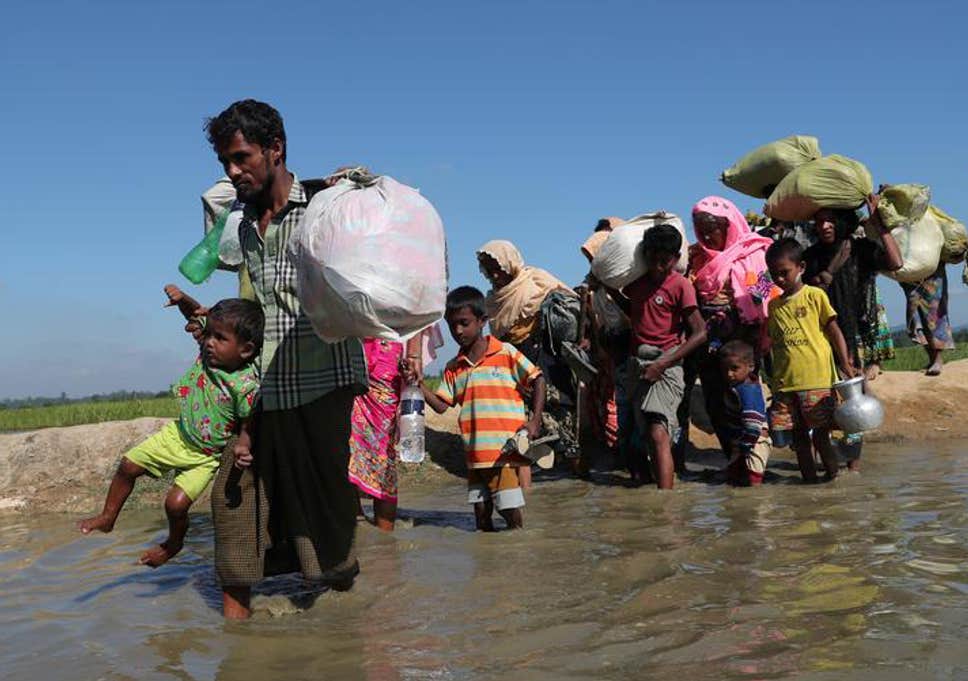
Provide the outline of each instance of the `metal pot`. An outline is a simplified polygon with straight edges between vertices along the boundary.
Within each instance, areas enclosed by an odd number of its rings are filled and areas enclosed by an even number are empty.
[[[884,421],[884,408],[880,401],[873,396],[864,393],[865,381],[863,375],[835,383],[833,387],[842,402],[835,410],[834,417],[837,423],[846,434],[859,433],[879,428]]]

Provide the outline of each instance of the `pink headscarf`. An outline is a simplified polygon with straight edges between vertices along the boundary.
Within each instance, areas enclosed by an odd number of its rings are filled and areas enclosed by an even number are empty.
[[[765,259],[765,252],[772,242],[769,238],[757,235],[751,229],[743,215],[731,201],[716,196],[708,196],[697,203],[692,210],[694,225],[697,214],[703,213],[726,219],[728,223],[723,250],[710,249],[704,242],[702,234],[696,229],[697,242],[689,268],[694,272],[694,281],[698,296],[704,301],[708,301],[721,292],[728,281],[731,285],[734,304],[738,310],[741,322],[748,324],[760,324],[766,320],[768,302],[778,291],[770,280]]]

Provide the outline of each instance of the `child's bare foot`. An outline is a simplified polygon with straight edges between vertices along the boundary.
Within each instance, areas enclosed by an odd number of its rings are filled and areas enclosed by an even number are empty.
[[[925,375],[930,376],[938,376],[942,373],[942,369],[943,365],[941,359],[937,360],[928,367],[925,372]]]
[[[878,377],[881,372],[880,364],[870,364],[865,368],[864,373],[865,379],[868,381],[874,381]]]
[[[182,547],[181,545],[175,545],[166,541],[159,545],[143,553],[139,560],[140,564],[149,566],[153,568],[159,567],[179,553]]]
[[[77,527],[82,534],[89,534],[96,530],[105,533],[110,533],[113,529],[116,518],[106,515],[102,513],[97,516],[83,520],[77,523]]]

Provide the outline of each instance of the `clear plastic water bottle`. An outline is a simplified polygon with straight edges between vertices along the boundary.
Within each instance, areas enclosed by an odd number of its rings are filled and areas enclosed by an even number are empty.
[[[421,463],[425,457],[425,421],[424,414],[425,404],[421,388],[412,384],[405,387],[401,396],[398,427],[399,431],[399,443],[397,449],[401,461],[412,463]]]

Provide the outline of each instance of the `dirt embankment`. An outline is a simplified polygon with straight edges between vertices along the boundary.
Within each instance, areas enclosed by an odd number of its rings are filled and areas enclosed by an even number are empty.
[[[168,420],[156,417],[0,435],[0,511],[98,512],[111,476],[120,456],[131,447],[158,430]],[[915,372],[894,372],[881,375],[869,388],[884,402],[887,415],[883,428],[867,437],[869,441],[919,441],[968,437],[968,420],[959,408],[968,406],[968,359],[947,365],[941,377],[927,377]],[[428,415],[428,460],[418,466],[400,466],[400,489],[437,484],[464,475],[463,456],[454,411],[441,416]],[[167,487],[167,481],[145,479],[138,485],[130,504],[159,504]],[[705,416],[696,412],[696,421],[700,427],[691,430],[691,441],[698,450],[716,447],[715,439],[704,430]],[[694,400],[694,412],[701,411],[699,394]],[[198,508],[207,508],[207,497],[199,500]]]
[[[0,512],[22,511],[95,513],[100,510],[110,480],[121,456],[130,448],[161,429],[170,419],[149,417],[136,419],[40,430],[0,435]],[[442,416],[428,415],[428,446],[431,456],[421,465],[400,465],[400,488],[434,484],[440,480],[463,474],[463,453],[455,416],[452,412]],[[137,484],[128,506],[161,504],[169,485],[168,480],[155,480],[145,476]],[[196,502],[196,508],[208,508],[208,492]]]

